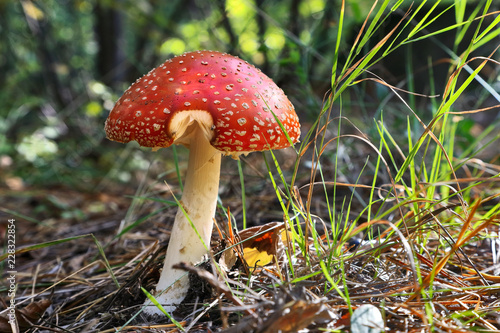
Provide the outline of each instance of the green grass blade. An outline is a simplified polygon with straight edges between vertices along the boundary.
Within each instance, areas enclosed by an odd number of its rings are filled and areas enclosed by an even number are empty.
[[[246,198],[245,191],[244,176],[242,168],[241,160],[239,158],[238,160],[238,169],[241,187],[242,212],[243,218],[243,229],[246,229],[246,224],[247,226],[246,219]]]
[[[153,295],[150,294],[147,290],[142,287],[141,288],[141,289],[148,299],[164,314],[169,318],[169,319],[180,331],[185,332],[185,331],[184,327],[169,314],[156,299]]]

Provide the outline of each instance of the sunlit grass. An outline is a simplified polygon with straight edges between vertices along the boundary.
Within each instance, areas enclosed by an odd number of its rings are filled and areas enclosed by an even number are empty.
[[[399,23],[380,41],[371,40],[381,24],[401,3],[391,6],[387,2],[375,3],[344,64],[339,63],[339,43],[333,60],[332,89],[323,111],[302,142],[296,166],[296,173],[305,162],[303,156],[313,156],[308,164],[311,168],[310,184],[299,189],[293,187],[295,179],[288,185],[273,154],[274,167],[268,164],[271,181],[283,210],[283,215],[296,246],[288,249],[288,258],[301,257],[308,268],[308,273],[302,276],[296,275],[296,268],[290,267],[291,275],[288,280],[296,283],[309,279],[324,278],[323,295],[328,298],[337,293],[350,308],[357,295],[349,290],[345,268],[362,255],[371,255],[369,261],[376,267],[376,262],[387,261],[389,252],[399,249],[405,254],[397,261],[397,265],[408,265],[407,274],[411,275],[403,306],[423,310],[417,317],[429,328],[438,327],[453,319],[460,320],[463,325],[491,328],[483,318],[472,319],[470,310],[458,311],[448,318],[436,315],[434,302],[444,278],[458,290],[471,287],[469,280],[456,279],[447,267],[465,267],[480,283],[478,287],[487,290],[490,283],[498,279],[479,272],[483,265],[464,251],[464,247],[480,243],[482,239],[496,237],[495,224],[499,222],[500,204],[488,202],[498,200],[499,167],[488,168],[486,161],[477,163],[476,155],[483,150],[493,150],[500,137],[493,131],[498,130],[498,121],[486,127],[481,136],[465,149],[460,150],[456,145],[462,120],[474,112],[488,112],[492,108],[458,111],[456,105],[473,81],[480,82],[488,94],[492,87],[479,76],[486,64],[499,65],[493,56],[497,50],[483,56],[472,56],[472,50],[499,36],[498,17],[488,24],[482,22],[490,13],[491,0],[477,4],[470,17],[464,17],[463,1],[444,9],[456,11],[457,24],[434,32],[431,25],[443,12],[437,12],[438,1],[430,10],[422,4],[413,10],[408,10]],[[412,91],[406,92],[385,82],[369,72],[370,68],[395,49],[425,38],[430,38],[452,29],[457,31],[455,46],[463,42],[468,29],[473,30],[468,46],[459,56],[452,52],[448,81],[443,92],[436,92],[431,78],[432,96],[426,96],[433,117],[428,124],[423,122]],[[407,112],[407,127],[403,129],[391,128],[391,124],[384,121],[383,114],[373,122],[379,137],[369,137],[360,128],[356,134],[344,133],[344,125],[349,113],[342,104],[343,94],[350,94],[350,88],[366,80],[371,80],[388,87],[399,102],[399,107]],[[340,182],[341,156],[332,152],[339,152],[340,142],[347,139],[357,140],[371,152],[365,163],[356,167],[358,175],[350,174],[353,183]],[[362,246],[359,253],[349,242],[353,237],[360,235],[372,246]],[[369,188],[368,197],[362,197],[366,207],[360,207],[355,198],[358,189]],[[323,214],[313,213],[313,202],[321,202],[326,210]],[[343,187],[351,188],[351,195],[339,199],[337,190]],[[324,175],[332,172],[322,166],[327,164],[334,166],[333,179]],[[328,227],[325,233],[316,231],[319,221]],[[362,183],[363,174],[371,174],[372,182]],[[340,113],[340,117],[331,117],[334,106]],[[342,15],[337,37],[342,37]],[[420,22],[414,20],[418,12],[424,17]],[[314,187],[320,187],[322,191],[313,191]],[[412,87],[411,76],[407,86]],[[344,2],[341,13],[345,15]]]

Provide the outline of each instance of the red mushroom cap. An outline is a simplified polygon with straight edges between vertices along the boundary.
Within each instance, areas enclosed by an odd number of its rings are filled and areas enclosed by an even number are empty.
[[[300,124],[293,106],[284,93],[273,81],[254,66],[234,56],[212,51],[198,51],[184,54],[171,59],[154,69],[131,85],[117,102],[106,121],[105,130],[109,139],[121,142],[127,142],[135,140],[142,146],[158,148],[170,146],[177,138],[170,125],[175,115],[185,111],[204,111],[211,114],[213,135],[209,139],[214,147],[227,155],[237,156],[242,153],[272,149],[279,149],[291,146],[280,125],[285,129],[292,143],[298,142],[300,134]]]

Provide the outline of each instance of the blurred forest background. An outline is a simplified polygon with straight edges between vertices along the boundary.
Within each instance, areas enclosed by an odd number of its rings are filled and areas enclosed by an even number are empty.
[[[131,144],[126,147],[108,141],[103,131],[103,124],[115,101],[132,82],[170,57],[192,50],[205,49],[224,51],[245,59],[259,67],[282,87],[295,105],[306,132],[321,112],[324,99],[331,85],[331,72],[341,0],[92,0],[2,0],[0,4],[0,153],[1,188],[19,192],[31,186],[65,186],[82,191],[100,190],[109,183],[126,184],[129,189],[139,180],[136,171],[148,169],[152,159],[172,160],[171,150],[163,149],[153,157],[150,151]],[[459,55],[461,45],[453,45],[452,30],[396,50],[370,69],[392,85],[423,94],[441,93],[445,86],[451,57],[449,50]],[[342,102],[348,118],[363,131],[370,132],[374,118],[379,118],[382,110],[389,125],[404,142],[408,113],[391,107],[392,92],[383,85],[366,82],[354,86],[343,97]],[[340,47],[340,60],[347,55],[356,35],[374,2],[370,0],[350,0],[346,2],[345,29]],[[463,119],[458,130],[463,141],[456,143],[465,147],[486,126],[499,119],[494,111]],[[462,110],[491,106],[498,102],[476,82],[460,101]],[[368,44],[375,45],[397,22],[412,5],[409,1],[387,18]],[[436,12],[445,12],[431,26],[436,31],[454,23],[453,1],[442,1]],[[426,123],[433,117],[427,106],[429,99],[405,95]],[[498,68],[489,63],[481,73],[490,86],[499,91]],[[475,52],[480,55],[488,55],[500,42],[493,40]],[[470,11],[477,7],[472,4],[463,10]]]

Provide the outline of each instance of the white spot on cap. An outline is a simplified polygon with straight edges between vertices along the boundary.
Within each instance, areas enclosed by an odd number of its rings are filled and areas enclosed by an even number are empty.
[[[243,126],[247,121],[245,118],[239,118],[237,121],[239,125]]]
[[[227,127],[230,125],[226,125],[223,120],[219,119],[217,121],[217,125],[215,126],[220,127]]]
[[[183,104],[187,107],[191,105],[191,103],[190,102],[186,102]]]
[[[168,108],[164,108],[163,111],[163,113],[168,114],[170,113],[170,110]]]
[[[249,140],[252,142],[256,141],[260,141],[260,135],[255,133],[251,136],[253,137]]]
[[[142,113],[141,111],[136,111],[135,116],[137,117],[141,117]]]
[[[261,126],[265,126],[265,125],[264,121],[258,118],[259,117],[254,117],[255,122],[256,122]]]

